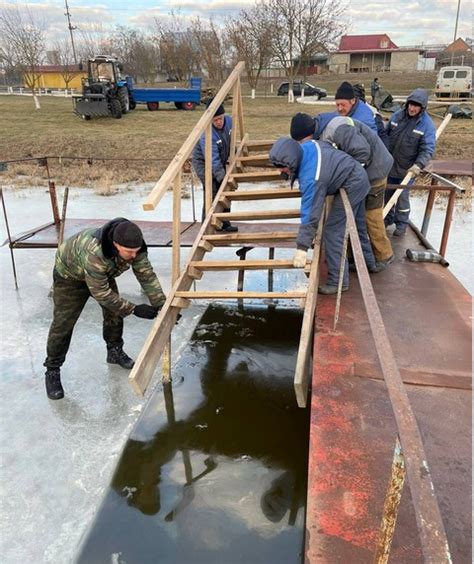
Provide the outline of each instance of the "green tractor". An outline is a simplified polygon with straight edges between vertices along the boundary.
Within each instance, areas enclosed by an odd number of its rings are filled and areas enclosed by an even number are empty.
[[[93,117],[108,116],[118,119],[131,110],[135,109],[136,105],[131,93],[131,81],[130,77],[122,78],[121,73],[122,67],[117,58],[110,56],[98,56],[88,60],[88,76],[82,80],[82,95],[73,96],[73,106],[74,112],[85,120],[89,120]]]

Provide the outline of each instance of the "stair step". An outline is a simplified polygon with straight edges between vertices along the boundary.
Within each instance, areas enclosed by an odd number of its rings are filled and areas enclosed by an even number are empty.
[[[243,291],[195,291],[177,291],[174,296],[189,299],[242,299],[246,298],[251,299],[300,299],[306,297],[306,292],[299,291],[283,292],[265,292]]]
[[[230,200],[239,201],[253,200],[276,199],[292,198],[301,196],[300,190],[295,189],[283,188],[279,189],[255,190],[246,190],[226,191],[221,194],[222,197]]]
[[[226,212],[213,214],[213,224],[215,224],[215,220],[222,221],[226,221],[256,220],[279,219],[291,219],[300,217],[300,209],[283,209],[281,210],[244,211]]]
[[[274,259],[272,260],[266,259],[260,260],[225,260],[221,261],[217,260],[211,261],[191,261],[190,266],[198,270],[207,271],[247,270],[263,270],[286,269],[292,269],[294,268],[292,260],[280,259]]]
[[[237,173],[230,175],[229,180],[231,182],[235,182],[240,183],[244,182],[249,183],[259,182],[278,181],[276,180],[285,181],[281,175],[279,170],[275,169],[274,170],[264,171],[251,172]]]
[[[268,152],[264,153],[255,154],[248,156],[241,156],[238,160],[238,164],[246,166],[265,167],[273,167],[269,160],[269,156]]]
[[[267,232],[241,233],[243,232],[206,235],[202,239],[216,245],[228,243],[245,243],[271,241],[292,241],[296,240],[297,234],[297,226],[295,223],[295,231]]]
[[[245,144],[245,148],[246,148],[251,152],[258,152],[269,151],[275,142],[275,140],[257,140],[253,141],[249,141]]]

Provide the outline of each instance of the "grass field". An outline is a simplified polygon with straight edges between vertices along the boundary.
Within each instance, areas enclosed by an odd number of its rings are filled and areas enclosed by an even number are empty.
[[[85,161],[52,161],[51,173],[58,183],[79,186],[94,186],[105,192],[115,183],[134,183],[157,180],[201,116],[204,108],[200,107],[190,112],[176,110],[173,105],[165,104],[158,112],[149,112],[143,105],[119,120],[104,118],[83,121],[72,113],[72,104],[70,98],[41,97],[41,111],[35,111],[31,96],[0,96],[0,161],[30,157],[50,156],[95,158],[100,157],[123,159],[153,159],[148,161],[102,163],[97,161],[90,165]],[[334,109],[332,105],[312,105],[288,104],[285,98],[269,96],[254,99],[244,98],[245,127],[252,139],[266,139],[288,134],[290,117],[298,111],[305,111],[311,114]],[[471,120],[456,120],[451,123],[438,145],[437,158],[470,158]],[[2,173],[3,177],[18,184],[37,184],[39,179],[44,179],[45,171],[34,164],[20,164],[9,167],[8,173]],[[388,74],[381,78],[383,85],[387,83]],[[393,88],[387,88],[394,93],[399,93]],[[232,109],[230,101],[226,109]],[[322,81],[313,81],[324,86]],[[438,124],[441,119],[434,118]]]

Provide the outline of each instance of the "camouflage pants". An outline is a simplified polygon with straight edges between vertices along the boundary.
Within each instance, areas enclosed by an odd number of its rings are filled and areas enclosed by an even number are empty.
[[[53,320],[49,332],[47,346],[47,357],[43,365],[48,368],[60,368],[64,362],[69,348],[74,327],[87,301],[91,295],[88,287],[85,282],[64,279],[54,272],[53,296],[54,306]],[[123,331],[123,318],[102,306],[103,318],[103,336],[108,348],[123,345],[122,335]],[[118,289],[115,280],[111,279],[109,283],[112,290],[118,293]]]

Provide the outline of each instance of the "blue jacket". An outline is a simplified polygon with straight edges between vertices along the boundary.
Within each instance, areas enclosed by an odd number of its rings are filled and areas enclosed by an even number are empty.
[[[372,130],[377,133],[377,126],[375,122],[374,114],[368,105],[364,102],[358,99],[353,107],[352,111],[348,115],[348,116],[361,122],[368,126]]]
[[[224,178],[226,173],[226,166],[230,153],[230,149],[232,126],[232,117],[225,115],[223,128],[220,130],[212,126],[212,177],[219,185]],[[192,166],[203,184],[205,181],[205,134],[203,134],[193,150]]]
[[[328,123],[325,115],[315,116],[315,138],[332,143],[337,148],[345,152],[364,165],[370,182],[373,183],[387,177],[393,164],[393,158],[378,135],[363,123],[346,116],[333,117]]]
[[[418,116],[411,118],[408,114],[406,107],[394,113],[390,119],[387,128],[389,143],[389,149],[394,159],[394,164],[388,176],[399,179],[403,179],[408,169],[415,163],[423,169],[433,156],[436,144],[436,130],[432,120],[425,111],[428,103],[428,91],[421,89],[416,89],[407,99],[407,104],[411,101],[416,102],[422,105],[422,111]]]
[[[345,153],[334,148],[327,142],[311,140],[307,141],[300,145],[291,138],[281,138],[273,145],[269,156],[272,163],[282,166],[288,166],[297,176],[301,193],[301,222],[296,243],[298,249],[306,250],[311,247],[321,216],[326,195],[334,195],[341,187],[345,188],[352,206],[356,205],[364,199],[370,190],[370,185],[366,174],[361,164]]]

